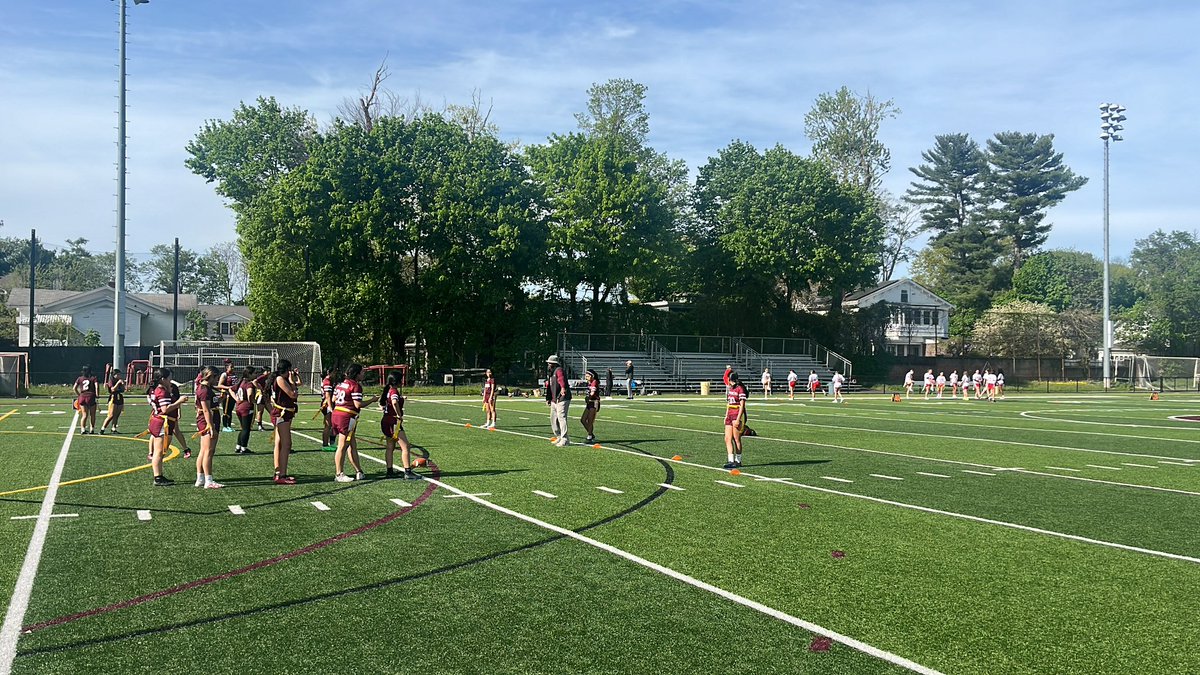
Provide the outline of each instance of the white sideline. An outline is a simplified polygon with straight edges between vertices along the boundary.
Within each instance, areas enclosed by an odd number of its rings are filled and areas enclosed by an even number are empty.
[[[597,548],[692,586],[716,595],[802,629],[819,634],[866,654],[923,675],[943,675],[939,672],[910,660],[752,600],[651,561],[624,550],[578,533],[501,506],[430,477],[425,477],[426,481],[485,507]],[[361,456],[384,465],[384,460],[360,452]]]
[[[1018,524],[912,504],[890,500],[800,483],[786,479],[771,482],[893,506],[986,524],[1010,528],[1063,539],[1192,563],[1200,565],[1200,558],[1138,547]],[[636,457],[658,460],[662,458],[625,449],[601,446],[606,450]],[[720,468],[681,460],[673,463],[707,470],[725,472]],[[443,424],[456,424],[434,418],[410,416],[416,419]],[[542,438],[537,435],[512,431],[505,431],[510,434],[532,438]],[[1080,478],[1085,481],[1119,485],[1127,485],[1104,480]],[[1049,476],[1055,475],[1021,469],[1020,472]],[[756,479],[764,476],[743,472],[743,476]],[[838,478],[822,476],[821,478],[844,482],[854,482]],[[1076,478],[1072,476],[1057,476],[1064,478]]]
[[[3,624],[0,628],[0,675],[10,675],[16,654],[17,644],[40,561],[56,499],[60,481],[79,417],[76,412],[53,469],[25,557],[10,600]]]

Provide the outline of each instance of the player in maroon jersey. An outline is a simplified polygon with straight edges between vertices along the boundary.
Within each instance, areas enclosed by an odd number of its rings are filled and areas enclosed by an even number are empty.
[[[81,434],[91,434],[95,433],[97,379],[92,373],[90,367],[85,365],[81,369],[81,374],[76,380],[73,388],[77,398],[74,404],[80,415],[80,422]]]
[[[175,483],[164,476],[162,467],[164,455],[168,446],[168,442],[178,421],[179,407],[188,400],[185,395],[175,399],[172,394],[171,369],[161,368],[157,374],[157,385],[147,390],[147,397],[151,404],[152,413],[148,426],[151,450],[151,464],[154,477],[153,486],[169,486]]]
[[[301,380],[297,371],[293,369],[289,360],[281,359],[268,379],[270,390],[269,400],[270,408],[270,417],[274,430],[274,454],[275,466],[274,483],[294,485],[297,479],[287,473],[287,466],[292,447],[291,427],[298,408],[297,404],[298,390]]]
[[[272,373],[265,369],[254,380],[257,393],[255,400],[256,418],[257,426],[259,431],[265,431],[262,420],[264,413],[269,409],[269,391],[271,387]]]
[[[119,433],[118,424],[124,408],[124,397],[126,389],[125,383],[118,372],[113,370],[105,384],[108,395],[108,411],[99,433],[103,436],[111,423],[111,433]]]
[[[330,422],[337,433],[337,447],[334,458],[335,468],[335,480],[340,483],[366,479],[366,475],[362,470],[354,432],[360,411],[365,407],[375,402],[376,398],[364,400],[362,387],[359,381],[363,368],[360,364],[355,363],[347,367],[344,380],[335,387],[333,395],[334,407]],[[344,465],[348,454],[356,475],[352,478],[344,473]]]
[[[243,370],[234,395],[236,401],[235,409],[240,425],[240,429],[234,453],[241,454],[251,454],[248,444],[250,438],[257,391],[254,380],[257,369],[253,366],[246,366]]]
[[[483,402],[483,406],[486,416],[486,420],[482,428],[487,429],[496,427],[496,402],[497,390],[492,370],[488,368],[485,374],[485,381],[482,392]]]
[[[220,416],[217,403],[219,394],[218,387],[219,377],[213,366],[206,366],[201,369],[195,393],[196,420],[197,432],[200,437],[200,447],[196,463],[196,479],[195,486],[210,489],[217,489],[225,487],[213,479],[212,461],[215,452],[220,430],[219,424]]]
[[[595,370],[589,368],[585,373],[585,408],[580,422],[587,432],[586,442],[593,445],[596,441],[594,433],[594,426],[596,417],[600,408],[601,396],[601,390],[599,376]]]
[[[227,358],[224,362],[224,370],[220,375],[215,387],[220,396],[221,426],[223,431],[233,432],[232,422],[235,405],[235,395],[239,379],[235,372],[233,361]]]
[[[385,455],[386,476],[390,478],[398,476],[407,480],[419,478],[411,469],[410,458],[410,443],[403,427],[403,408],[405,400],[400,391],[401,376],[399,371],[393,371],[388,374],[385,387],[380,399],[380,404],[384,414],[381,424],[381,431],[384,435],[386,444]],[[394,452],[396,445],[400,445],[402,472],[398,474],[394,471],[393,464]]]
[[[737,374],[728,365],[723,378],[727,388],[727,409],[724,422],[725,426],[724,435],[728,461],[722,468],[732,469],[741,467],[742,451],[742,437],[746,430],[746,410],[747,390]]]
[[[322,382],[322,396],[321,411],[323,418],[322,449],[327,449],[331,447],[336,439],[336,434],[333,429],[331,419],[333,407],[332,398],[335,386],[340,380],[340,373],[335,367],[324,370]]]

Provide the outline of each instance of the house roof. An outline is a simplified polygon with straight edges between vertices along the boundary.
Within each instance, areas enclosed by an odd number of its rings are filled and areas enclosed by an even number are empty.
[[[947,309],[953,309],[954,305],[929,289],[909,278],[904,278],[889,281],[871,288],[853,293],[846,297],[845,304],[851,306],[866,306],[875,303],[862,301],[868,301],[900,285],[911,286],[927,294],[934,299],[934,303]],[[921,303],[908,303],[914,306]]]
[[[63,313],[67,310],[111,299],[113,290],[110,285],[87,291],[75,291],[36,289],[35,308],[38,313]],[[200,305],[195,294],[181,293],[179,297],[179,309],[182,314],[197,308],[211,321],[233,316],[251,319],[254,314],[244,305]],[[146,316],[152,312],[171,313],[174,308],[174,295],[169,293],[139,293],[132,292],[125,295],[130,308]],[[13,288],[9,293],[6,303],[10,308],[27,311],[29,288]]]
[[[239,319],[248,321],[254,317],[253,313],[247,306],[241,305],[208,305],[203,304],[197,305],[197,309],[202,312],[207,320],[214,321],[219,321],[229,319]]]

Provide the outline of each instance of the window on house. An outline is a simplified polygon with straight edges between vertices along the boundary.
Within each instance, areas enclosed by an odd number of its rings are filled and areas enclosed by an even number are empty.
[[[908,290],[901,290],[900,295],[900,303],[909,303],[909,294]]]
[[[224,336],[233,334],[232,325],[230,322],[220,322],[220,334]]]

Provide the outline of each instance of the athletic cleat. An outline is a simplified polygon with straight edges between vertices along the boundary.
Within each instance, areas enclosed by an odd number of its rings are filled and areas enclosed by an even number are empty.
[[[558,447],[566,447],[570,444],[568,439],[564,437],[559,439],[555,444]]]
[[[111,431],[112,434],[118,434],[122,433],[118,430],[118,428],[114,426]]]
[[[274,476],[273,482],[278,485],[295,485],[296,481],[295,477],[289,476]]]
[[[405,469],[402,475],[404,480],[419,480],[423,478],[414,472],[410,469]]]
[[[153,486],[174,486],[174,481],[163,476],[155,476],[153,480]]]
[[[195,487],[204,487],[205,483],[203,476],[198,476],[196,479],[195,483]]]
[[[343,483],[353,482],[355,479],[343,473],[336,474],[334,479],[336,482]]]
[[[192,453],[190,449],[191,448],[185,448],[184,451],[183,455],[185,459],[187,459],[191,457]]]
[[[731,461],[726,463],[722,466],[722,468],[727,470],[737,468],[737,463]]]
[[[590,435],[585,439],[586,443],[591,444],[596,442],[596,440],[595,436],[591,435]]]
[[[732,464],[734,464],[734,468],[740,468],[742,467],[742,463],[740,461],[736,461]]]
[[[367,476],[364,472],[360,471],[355,474],[354,480],[359,481],[366,480]]]
[[[258,432],[259,430],[260,432],[265,431],[264,427],[262,423],[258,423],[257,428]]]
[[[225,487],[224,485],[215,481],[211,481],[213,482],[208,482],[204,484],[204,489],[220,489]]]
[[[106,431],[103,427],[99,432],[99,435],[105,435]]]

